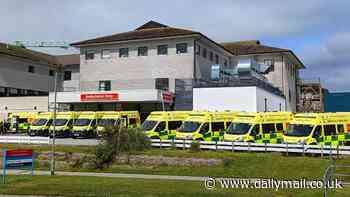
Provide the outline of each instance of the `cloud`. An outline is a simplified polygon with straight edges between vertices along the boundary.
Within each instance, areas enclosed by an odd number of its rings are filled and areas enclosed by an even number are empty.
[[[350,32],[339,32],[332,35],[327,39],[323,42],[316,45],[311,45],[304,48],[300,53],[307,67],[309,67],[301,74],[305,78],[316,78],[320,77],[322,82],[324,86],[332,91],[350,91],[350,82],[349,78],[350,74]]]

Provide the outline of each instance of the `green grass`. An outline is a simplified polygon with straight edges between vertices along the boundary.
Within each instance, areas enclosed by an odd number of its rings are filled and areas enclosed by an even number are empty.
[[[77,197],[86,197],[88,196],[95,197],[134,196],[177,196],[229,196],[252,197],[258,196],[265,197],[276,196],[280,197],[284,196],[291,197],[317,197],[322,196],[322,190],[291,189],[279,190],[277,191],[269,189],[222,189],[217,185],[220,189],[206,190],[203,182],[181,181],[150,180],[138,179],[122,179],[91,177],[79,177],[57,176],[53,177],[45,176],[36,176],[32,177],[28,176],[9,176],[6,185],[0,187],[0,193],[5,194],[30,195],[58,196]],[[349,188],[330,193],[332,196],[340,197],[342,196],[349,196]]]

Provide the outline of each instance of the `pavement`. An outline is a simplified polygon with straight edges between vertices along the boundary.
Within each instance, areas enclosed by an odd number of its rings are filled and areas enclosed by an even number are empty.
[[[99,140],[95,139],[80,139],[64,138],[57,138],[56,137],[55,142],[57,145],[62,145],[79,146],[77,145],[86,146],[94,146],[98,144],[99,142]]]
[[[156,175],[140,174],[136,174],[114,173],[104,173],[82,172],[75,172],[59,171],[55,171],[55,175],[60,176],[73,176],[94,177],[98,177],[119,178],[124,178],[139,179],[143,179],[164,180],[171,180],[192,181],[203,181],[209,177],[189,176],[184,176],[162,175]],[[7,170],[7,174],[12,175],[19,175],[28,174],[28,171],[18,170]],[[50,171],[34,171],[34,175],[37,176],[50,176]],[[0,176],[2,173],[1,171]]]

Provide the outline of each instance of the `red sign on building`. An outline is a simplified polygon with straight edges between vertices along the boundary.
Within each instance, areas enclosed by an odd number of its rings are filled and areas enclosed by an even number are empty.
[[[119,94],[117,93],[81,93],[80,96],[80,100],[83,101],[118,101],[119,99]]]
[[[163,91],[162,96],[163,102],[166,103],[172,103],[173,101],[174,96],[171,92],[167,91]]]

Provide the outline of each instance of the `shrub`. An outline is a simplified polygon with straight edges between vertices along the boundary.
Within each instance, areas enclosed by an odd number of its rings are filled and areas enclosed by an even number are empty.
[[[100,169],[108,166],[113,163],[116,157],[123,153],[127,154],[127,161],[129,164],[130,156],[131,152],[136,151],[142,151],[150,147],[150,142],[144,133],[140,128],[111,127],[108,127],[105,131],[101,141],[96,147],[95,152],[95,159],[94,161],[95,167]]]
[[[196,141],[194,141],[191,143],[190,150],[192,152],[197,152],[201,151],[200,146],[200,142]]]

